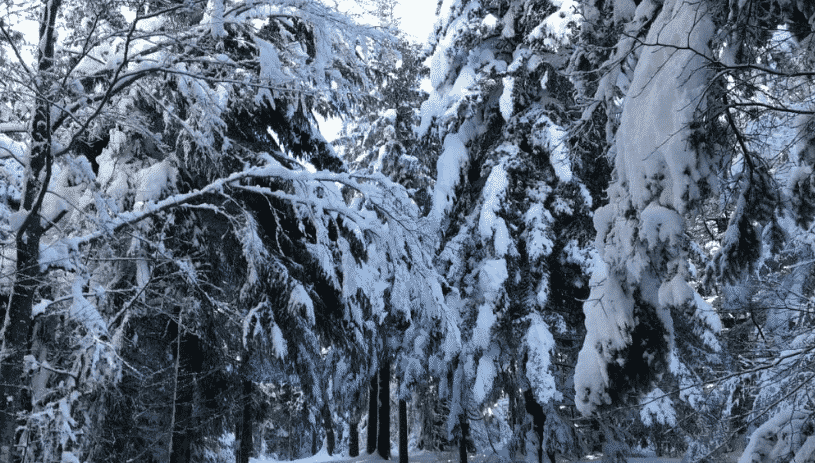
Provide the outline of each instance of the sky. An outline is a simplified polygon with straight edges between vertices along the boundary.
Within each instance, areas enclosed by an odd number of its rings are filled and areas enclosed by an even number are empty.
[[[429,34],[431,33],[436,20],[435,12],[437,3],[435,0],[400,0],[395,13],[400,17],[402,30],[410,36],[420,43],[425,43]]]
[[[418,43],[422,44],[427,43],[429,34],[431,33],[437,19],[435,13],[437,4],[437,0],[399,0],[399,3],[395,11],[400,20],[400,27],[411,39]],[[337,118],[326,120],[315,114],[321,133],[328,141],[332,141],[337,138],[342,127],[342,121]],[[343,2],[353,2],[353,0],[345,0],[340,2],[341,6]]]

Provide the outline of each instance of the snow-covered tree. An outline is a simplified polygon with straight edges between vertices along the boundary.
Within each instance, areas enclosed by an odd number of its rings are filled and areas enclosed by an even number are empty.
[[[32,461],[150,458],[186,462],[223,432],[235,430],[237,461],[246,461],[252,451],[251,427],[258,419],[250,402],[261,393],[255,385],[293,373],[314,414],[331,433],[331,378],[324,374],[325,349],[341,352],[339,358],[364,360],[372,338],[393,304],[386,290],[393,279],[380,255],[418,269],[429,268],[412,225],[419,211],[402,188],[377,174],[351,175],[316,128],[313,112],[328,116],[353,113],[366,89],[374,86],[365,68],[391,45],[391,37],[359,25],[318,2],[147,2],[75,2],[47,1],[40,8],[40,37],[33,49],[12,40],[3,51],[17,62],[3,71],[10,90],[5,96],[3,131],[18,138],[3,135],[5,192],[3,292],[10,302],[4,312],[2,378],[2,411],[0,441],[2,461]],[[421,285],[427,307],[442,303],[439,283]],[[20,24],[2,23],[6,37]],[[355,191],[356,201],[348,203],[343,188]],[[122,446],[120,433],[135,438]]]
[[[788,393],[802,387],[799,369],[771,367],[770,359],[786,358],[782,346],[797,338],[793,314],[811,295],[807,281],[811,234],[803,197],[808,195],[807,122],[811,108],[811,76],[804,68],[811,62],[813,10],[809,2],[790,1],[726,2],[687,1],[583,2],[582,41],[570,68],[588,105],[579,126],[588,129],[574,135],[576,148],[607,147],[614,170],[606,204],[594,214],[599,258],[593,274],[592,293],[585,306],[588,334],[578,362],[575,384],[579,408],[588,414],[626,402],[661,403],[653,396],[656,385],[687,407],[700,411],[693,420],[682,419],[694,459],[709,457],[772,410],[800,409],[803,395],[791,394],[779,402],[769,383],[789,385]],[[803,352],[786,352],[797,362]],[[706,434],[708,444],[693,440]]]
[[[461,438],[469,416],[479,414],[507,393],[516,440],[509,444],[512,452],[526,452],[525,433],[550,453],[575,453],[576,446],[572,428],[560,416],[560,404],[570,403],[569,368],[559,369],[554,363],[568,364],[577,344],[573,329],[579,333],[582,320],[578,299],[585,296],[589,263],[591,194],[579,177],[568,146],[568,127],[573,106],[570,82],[562,74],[568,62],[570,36],[579,22],[574,1],[491,2],[444,1],[429,59],[432,93],[422,105],[418,132],[429,146],[439,146],[432,203],[427,219],[429,226],[439,231],[437,266],[447,282],[447,305],[456,309],[463,335],[460,350],[435,353],[433,376],[439,378],[439,395],[450,398],[447,431]],[[527,410],[539,411],[534,427]]]
[[[575,384],[579,409],[585,413],[593,411],[596,407],[626,399],[629,393],[647,390],[658,374],[666,369],[674,341],[672,311],[704,315],[690,286],[685,216],[699,202],[707,184],[715,181],[708,156],[688,144],[687,137],[695,112],[702,103],[709,76],[704,57],[709,55],[708,44],[714,34],[713,15],[706,2],[688,2],[680,0],[661,4],[645,1],[628,11],[631,31],[623,35],[612,59],[616,69],[600,83],[597,93],[609,94],[621,85],[625,95],[610,155],[614,163],[614,179],[608,189],[609,203],[595,212],[596,243],[599,253],[592,276],[592,292],[585,307],[587,336],[578,361]],[[681,84],[665,88],[667,77]],[[637,29],[643,25],[651,26],[645,34]],[[630,79],[625,67],[631,67]]]

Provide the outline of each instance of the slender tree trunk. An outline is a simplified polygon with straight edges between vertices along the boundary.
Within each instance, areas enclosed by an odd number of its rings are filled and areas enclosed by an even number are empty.
[[[314,455],[319,451],[320,447],[318,444],[319,436],[319,426],[317,418],[312,415],[313,421],[309,421],[315,424],[312,427],[312,443],[311,454]]]
[[[27,390],[24,369],[24,358],[27,352],[32,324],[32,308],[36,290],[42,281],[39,263],[39,246],[44,231],[39,214],[45,192],[50,181],[52,165],[50,103],[46,90],[50,80],[45,77],[52,66],[56,36],[55,23],[62,0],[53,0],[45,3],[40,24],[40,44],[37,67],[38,74],[45,81],[40,83],[31,130],[32,142],[28,167],[25,173],[25,188],[20,208],[27,215],[17,232],[15,241],[17,254],[15,281],[0,332],[2,339],[0,350],[6,357],[0,365],[0,447],[0,463],[11,463],[22,458],[16,445],[17,439],[18,414],[28,409]]]
[[[369,390],[369,408],[367,430],[367,454],[373,454],[376,450],[377,445],[378,415],[378,375],[374,374],[371,379],[371,382]]]
[[[170,425],[170,435],[168,452],[170,463],[189,463],[190,459],[190,452],[189,439],[186,430],[186,426],[188,426],[191,413],[188,400],[184,400],[184,394],[179,394],[179,387],[184,387],[184,385],[179,386],[179,378],[181,370],[182,358],[182,343],[184,320],[184,312],[183,308],[179,314],[179,320],[176,326],[176,356],[174,369],[172,411]]]
[[[543,463],[543,456],[544,452],[543,445],[543,435],[545,426],[546,416],[543,408],[536,400],[531,389],[527,389],[524,393],[524,399],[526,411],[533,418],[533,428],[537,439],[538,457],[538,462]]]
[[[469,422],[467,418],[463,413],[459,417],[460,432],[459,449],[459,463],[467,463],[468,459],[467,450],[467,441],[469,437]]]
[[[408,454],[408,430],[407,407],[406,400],[400,398],[399,403],[399,463],[408,463],[409,459]]]
[[[379,426],[377,448],[379,455],[384,459],[389,460],[390,458],[390,369],[390,360],[383,360],[379,374]]]
[[[418,411],[420,423],[420,433],[417,439],[417,447],[421,450],[428,450],[433,448],[432,441],[433,424],[435,399],[430,396],[430,389],[427,385],[419,386],[416,397],[414,409]]]
[[[353,396],[349,419],[349,457],[355,457],[359,455],[359,431],[358,427],[360,416],[359,403],[360,395],[358,390]]]
[[[326,433],[327,451],[329,455],[333,455],[335,446],[335,435],[333,427],[333,420],[331,414],[330,408],[326,399],[321,410],[321,413],[323,422],[323,426]]]
[[[358,420],[352,419],[349,425],[349,457],[355,457],[359,456],[359,437]]]
[[[509,413],[510,415],[510,424],[512,439],[509,449],[509,456],[512,461],[516,461],[523,458],[521,456],[526,454],[526,434],[523,430],[527,414],[524,405],[522,396],[519,392],[517,387],[510,386],[507,390],[510,407]]]
[[[248,463],[250,457],[253,451],[253,424],[252,407],[253,385],[252,381],[247,377],[248,372],[249,352],[244,352],[241,369],[242,373],[240,402],[240,415],[236,423],[235,437],[236,441],[236,463]]]
[[[240,450],[241,456],[241,463],[248,463],[249,459],[253,452],[254,448],[253,438],[254,434],[253,426],[252,405],[253,385],[252,381],[248,379],[243,380],[242,394],[243,402],[242,418],[243,425]]]

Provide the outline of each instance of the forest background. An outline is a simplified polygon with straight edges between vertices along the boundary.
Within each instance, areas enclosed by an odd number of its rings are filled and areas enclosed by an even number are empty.
[[[399,32],[393,0],[378,0],[360,7],[378,19],[365,22],[316,0],[2,0],[0,43],[0,462],[238,461],[260,454],[292,459],[317,453],[399,452],[457,448],[462,461],[473,451],[491,451],[500,461],[575,459],[597,451],[616,462],[633,453],[680,456],[686,461],[803,462],[815,459],[814,281],[815,149],[813,100],[815,3],[799,0],[442,0],[428,44],[419,46]],[[328,143],[317,118],[343,120],[341,136]]]

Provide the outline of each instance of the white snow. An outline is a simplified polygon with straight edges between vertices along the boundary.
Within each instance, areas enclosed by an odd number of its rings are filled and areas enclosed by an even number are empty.
[[[528,360],[526,364],[526,375],[532,388],[536,401],[542,405],[553,400],[562,400],[562,395],[557,389],[555,379],[550,370],[551,366],[551,356],[555,348],[555,341],[548,326],[537,313],[529,316],[530,325],[524,339],[528,352]]]
[[[473,388],[473,395],[476,403],[482,403],[492,389],[493,383],[497,373],[494,358],[494,352],[485,353],[479,360],[476,376],[476,379]]]
[[[208,25],[210,26],[210,33],[215,37],[222,37],[226,35],[224,27],[224,0],[209,0],[206,8],[204,17],[201,22],[201,24]]]
[[[551,225],[554,221],[554,219],[549,211],[540,203],[536,202],[530,206],[524,216],[524,220],[529,231],[529,235],[527,239],[527,253],[530,260],[534,261],[550,255],[555,245],[549,235],[551,231]]]
[[[285,69],[281,63],[277,49],[273,44],[260,38],[254,37],[254,41],[259,50],[260,76],[263,79],[267,79],[274,82],[285,82],[291,79],[287,74]]]
[[[704,392],[701,387],[698,379],[677,356],[675,351],[670,354],[669,367],[669,371],[677,377],[679,381],[680,391],[680,399],[687,402],[693,407],[698,407],[702,405],[705,399]]]
[[[88,331],[95,337],[105,335],[107,335],[107,324],[95,306],[88,301],[82,291],[83,286],[88,282],[84,279],[78,276],[74,280],[72,287],[73,300],[69,312],[70,317],[76,321],[84,325]]]
[[[485,184],[483,191],[483,201],[478,226],[480,236],[483,243],[493,237],[496,257],[502,257],[506,254],[511,242],[508,229],[504,220],[496,215],[503,207],[508,181],[507,173],[501,161],[492,170]]]
[[[596,245],[603,262],[596,264],[591,280],[591,293],[585,307],[587,334],[576,365],[575,384],[577,408],[583,413],[591,413],[597,406],[608,402],[606,364],[614,359],[609,353],[626,346],[631,340],[627,331],[637,323],[633,318],[633,291],[639,288],[642,299],[657,307],[657,315],[672,334],[672,321],[667,305],[692,300],[693,292],[682,280],[689,275],[682,240],[686,228],[682,216],[688,210],[688,202],[699,198],[699,183],[710,170],[688,145],[686,135],[706,89],[709,74],[705,59],[695,53],[709,53],[708,44],[715,28],[705,5],[686,0],[667,0],[651,26],[645,42],[665,45],[643,47],[623,107],[620,126],[616,135],[615,178],[608,190],[609,204],[595,211]],[[668,255],[670,260],[663,268],[652,268],[653,259]],[[629,217],[630,210],[641,212],[638,217]],[[680,279],[664,283],[660,278],[675,279]],[[644,1],[639,8],[648,8]],[[681,49],[688,46],[695,51]]]
[[[696,294],[694,290],[690,286],[683,275],[677,274],[672,279],[662,283],[659,289],[658,298],[661,306],[666,307],[679,306],[693,300]]]
[[[692,121],[700,99],[704,95],[709,73],[705,67],[706,61],[692,51],[675,49],[668,46],[643,47],[626,100],[617,137],[616,171],[620,174],[619,184],[627,184],[633,206],[642,211],[651,201],[658,200],[661,205],[679,212],[685,212],[687,200],[699,198],[697,183],[699,176],[695,152],[688,147],[684,134]],[[673,0],[666,3],[650,30],[645,42],[689,47],[704,53],[709,51],[707,44],[714,31],[711,15],[701,11],[698,3],[685,0]],[[677,82],[669,86],[665,82]]]
[[[594,261],[590,282],[592,289],[588,300],[584,305],[585,321],[587,333],[578,357],[575,372],[576,407],[581,413],[588,414],[597,406],[610,403],[610,397],[607,392],[608,378],[607,364],[612,361],[611,353],[624,347],[630,342],[629,327],[633,326],[633,299],[622,290],[621,283],[614,273],[609,273],[607,264],[598,255]]]
[[[478,306],[478,314],[475,327],[473,331],[472,340],[472,346],[476,349],[487,349],[492,338],[491,333],[492,328],[497,320],[497,317],[493,311],[493,305],[491,304],[485,303]]]
[[[509,121],[514,112],[513,92],[514,90],[514,77],[510,76],[506,76],[502,78],[503,86],[503,90],[499,100],[499,104],[500,112],[505,121]]]
[[[640,417],[645,426],[652,426],[656,424],[666,425],[672,427],[676,426],[676,412],[673,406],[672,400],[658,387],[657,387],[643,397],[640,401],[642,407],[640,411]]]
[[[32,307],[32,317],[36,317],[41,314],[45,312],[45,310],[54,302],[47,299],[43,299]]]
[[[466,65],[459,72],[456,78],[451,85],[443,85],[447,78],[443,76],[436,76],[438,86],[434,86],[427,100],[423,102],[420,108],[421,123],[415,132],[420,136],[425,135],[433,120],[444,115],[454,115],[457,105],[453,103],[462,101],[465,96],[472,92],[471,88],[476,84],[476,73],[471,65]],[[449,72],[449,65],[444,68],[445,72]],[[434,82],[431,73],[431,84],[435,85]]]
[[[641,213],[641,218],[640,233],[651,251],[659,246],[666,243],[675,246],[679,244],[683,236],[685,226],[683,217],[675,211],[655,203],[650,203]]]
[[[498,18],[491,14],[487,14],[482,20],[482,24],[489,32],[493,31],[496,27],[498,23]]]
[[[791,463],[803,463],[813,461],[813,453],[815,453],[815,436],[808,436],[806,440],[802,446],[797,450],[793,459]]]
[[[10,213],[7,218],[9,225],[9,232],[15,233],[22,227],[25,220],[29,214],[26,210],[19,210]]]
[[[566,130],[553,122],[546,115],[541,115],[535,125],[536,129],[532,138],[534,144],[546,150],[550,153],[550,161],[555,171],[556,175],[561,182],[571,182],[573,175],[571,161],[568,148],[566,142],[568,134]]]
[[[544,38],[544,44],[549,48],[555,50],[568,43],[569,38],[573,31],[573,27],[580,23],[581,17],[578,12],[579,6],[577,0],[551,0],[552,5],[557,7],[557,11],[546,17],[543,22],[532,31],[530,35],[533,39],[539,39]]]
[[[614,7],[613,16],[615,24],[620,24],[629,20],[634,16],[637,6],[633,0],[614,0]]]
[[[777,413],[754,431],[751,436],[748,444],[737,463],[767,463],[777,461],[782,457],[796,450],[802,443],[794,441],[802,438],[802,428],[810,414],[800,410],[788,410]]]
[[[275,354],[278,358],[282,360],[286,358],[287,352],[287,343],[281,330],[279,326],[276,324],[272,326],[271,331],[272,344],[274,349]]]
[[[696,308],[694,312],[694,317],[702,323],[704,327],[702,338],[704,343],[718,353],[721,349],[721,345],[717,336],[721,332],[723,327],[721,319],[718,313],[709,302],[708,302],[700,295],[694,291],[694,304]]]
[[[397,116],[397,111],[392,108],[387,110],[382,114],[383,119],[387,120],[392,124],[394,124],[396,120]]]
[[[343,457],[341,454],[329,455],[325,444],[315,455],[304,458],[295,460],[277,460],[270,457],[250,458],[250,463],[279,463],[283,462],[288,463],[325,463],[335,461],[347,460],[349,457]],[[375,460],[378,458],[374,456],[375,457],[368,459]]]
[[[491,259],[484,261],[479,273],[479,285],[484,295],[485,300],[493,302],[498,298],[503,288],[504,283],[508,277],[507,265],[505,259],[502,258],[498,259]]]
[[[463,141],[459,134],[448,134],[445,138],[443,146],[443,150],[437,161],[437,177],[433,197],[433,207],[430,215],[437,221],[441,221],[442,217],[449,212],[455,198],[455,189],[459,182],[462,169],[466,168],[469,160],[467,150]]]
[[[308,321],[310,326],[314,326],[316,322],[314,311],[313,301],[304,287],[299,282],[291,292],[287,306],[290,313],[297,314],[298,309],[302,308],[307,321]]]

